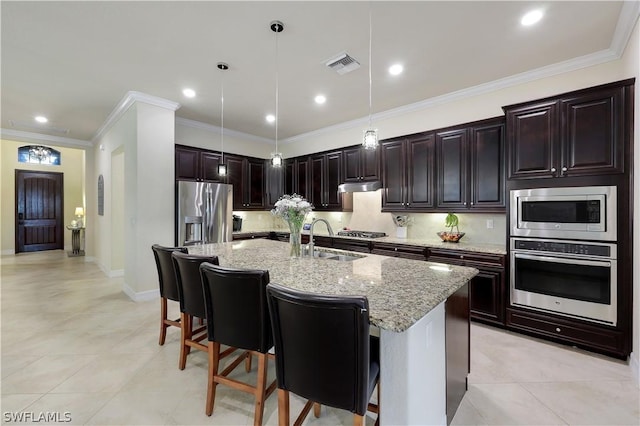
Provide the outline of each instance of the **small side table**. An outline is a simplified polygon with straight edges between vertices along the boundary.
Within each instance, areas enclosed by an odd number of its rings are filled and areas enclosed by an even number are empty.
[[[67,225],[66,228],[72,231],[72,250],[67,252],[68,256],[71,257],[84,256],[85,254],[84,248],[85,238],[85,227],[80,227]]]

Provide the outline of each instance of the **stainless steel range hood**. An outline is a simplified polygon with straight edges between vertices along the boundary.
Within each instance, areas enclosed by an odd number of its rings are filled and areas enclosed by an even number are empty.
[[[380,181],[371,181],[369,182],[365,182],[345,183],[338,185],[338,193],[364,192],[375,191],[383,187]]]

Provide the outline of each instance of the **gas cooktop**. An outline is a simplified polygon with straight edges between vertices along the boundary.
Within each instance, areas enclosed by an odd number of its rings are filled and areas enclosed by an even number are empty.
[[[381,232],[366,231],[348,230],[344,230],[337,233],[338,236],[343,236],[363,238],[376,238],[385,237],[387,233]]]

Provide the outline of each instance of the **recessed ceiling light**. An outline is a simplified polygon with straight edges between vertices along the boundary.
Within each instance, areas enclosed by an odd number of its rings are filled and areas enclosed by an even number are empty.
[[[389,68],[388,70],[391,75],[398,75],[402,73],[403,71],[403,66],[400,64],[395,64],[390,67]]]
[[[276,122],[275,121],[275,116],[272,114],[268,114],[266,117],[266,121],[270,123]]]
[[[540,10],[534,10],[525,14],[521,19],[521,24],[524,26],[530,26],[535,24],[540,21],[543,16],[543,12]]]
[[[193,89],[187,88],[182,91],[182,92],[185,97],[192,98],[196,96],[196,92]]]
[[[317,95],[314,99],[314,101],[318,104],[324,104],[326,101],[326,97],[323,95]]]
[[[42,116],[36,116],[35,119],[37,122],[42,123],[47,123],[48,121],[48,119],[46,117]]]

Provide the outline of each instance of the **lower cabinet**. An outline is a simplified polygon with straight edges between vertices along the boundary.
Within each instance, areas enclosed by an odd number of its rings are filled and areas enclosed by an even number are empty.
[[[537,312],[518,308],[506,308],[506,319],[507,327],[514,330],[560,342],[565,344],[570,343],[581,348],[602,353],[622,359],[626,359],[628,353],[624,349],[625,339],[624,333],[606,326],[593,325],[575,321],[571,319],[558,317],[550,314]]]
[[[467,377],[470,371],[470,334],[469,313],[470,295],[469,284],[462,287],[449,297],[445,303],[445,336],[446,358],[446,404],[447,424],[450,424],[467,389]]]
[[[506,255],[471,252],[460,250],[430,248],[427,261],[471,267],[478,269],[480,273],[469,282],[470,315],[472,319],[490,324],[504,326],[506,301],[505,290],[505,267]]]
[[[374,242],[371,253],[375,254],[393,257],[398,257],[416,260],[427,260],[427,252],[425,247],[416,246]]]

